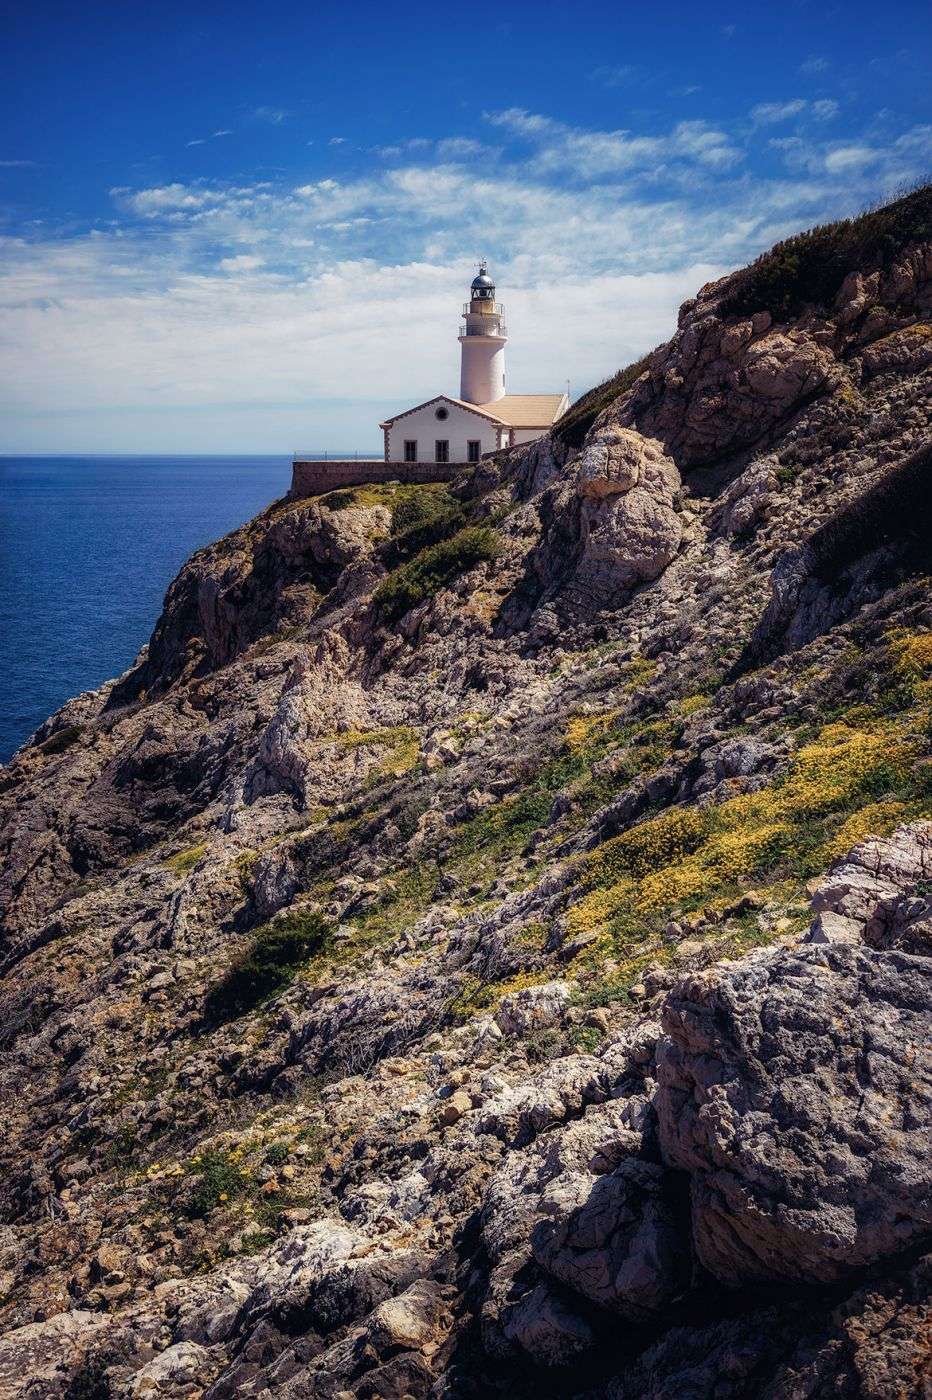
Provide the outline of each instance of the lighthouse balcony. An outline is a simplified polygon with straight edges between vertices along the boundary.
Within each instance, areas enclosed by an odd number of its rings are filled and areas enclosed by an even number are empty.
[[[483,316],[487,317],[496,316],[503,319],[505,314],[504,304],[491,301],[472,301],[464,303],[462,316]]]
[[[477,336],[507,339],[507,328],[503,320],[475,316],[468,319],[465,325],[459,327],[458,334],[460,338]]]

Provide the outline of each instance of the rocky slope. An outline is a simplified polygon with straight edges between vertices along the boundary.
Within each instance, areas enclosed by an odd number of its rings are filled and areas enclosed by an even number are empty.
[[[177,1397],[717,1397],[918,1397],[928,1384],[929,1039],[932,915],[932,520],[932,219],[928,189],[854,223],[803,236],[684,305],[675,338],[576,406],[550,439],[488,459],[456,487],[370,487],[278,504],[185,565],[138,665],[117,682],[71,701],[0,773],[2,851],[0,1395],[83,1400]]]

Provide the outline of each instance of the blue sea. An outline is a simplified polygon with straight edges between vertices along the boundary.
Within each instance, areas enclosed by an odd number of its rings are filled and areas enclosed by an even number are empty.
[[[290,456],[238,457],[0,457],[0,760],[2,764],[66,700],[124,671],[148,639],[169,583],[191,552],[223,535],[287,492],[290,484]]]

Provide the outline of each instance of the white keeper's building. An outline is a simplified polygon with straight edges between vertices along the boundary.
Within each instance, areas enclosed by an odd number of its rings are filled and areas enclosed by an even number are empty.
[[[470,286],[470,299],[463,309],[464,324],[459,331],[461,350],[460,397],[440,395],[397,414],[380,425],[384,433],[386,463],[464,464],[478,461],[487,452],[534,440],[547,432],[568,407],[568,394],[506,394],[504,354],[507,337],[503,306],[495,300],[495,286],[484,263]]]

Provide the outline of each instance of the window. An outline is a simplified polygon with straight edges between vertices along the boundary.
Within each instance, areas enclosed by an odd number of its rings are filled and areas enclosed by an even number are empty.
[[[435,414],[436,419],[440,421],[445,421],[448,417],[448,410],[442,406],[436,409]]]
[[[469,463],[475,463],[479,462],[481,453],[481,440],[469,440],[467,446],[467,459]]]
[[[417,462],[417,440],[404,440],[404,462]]]
[[[435,462],[439,464],[442,463],[448,463],[449,459],[449,440],[436,440],[435,445]]]

